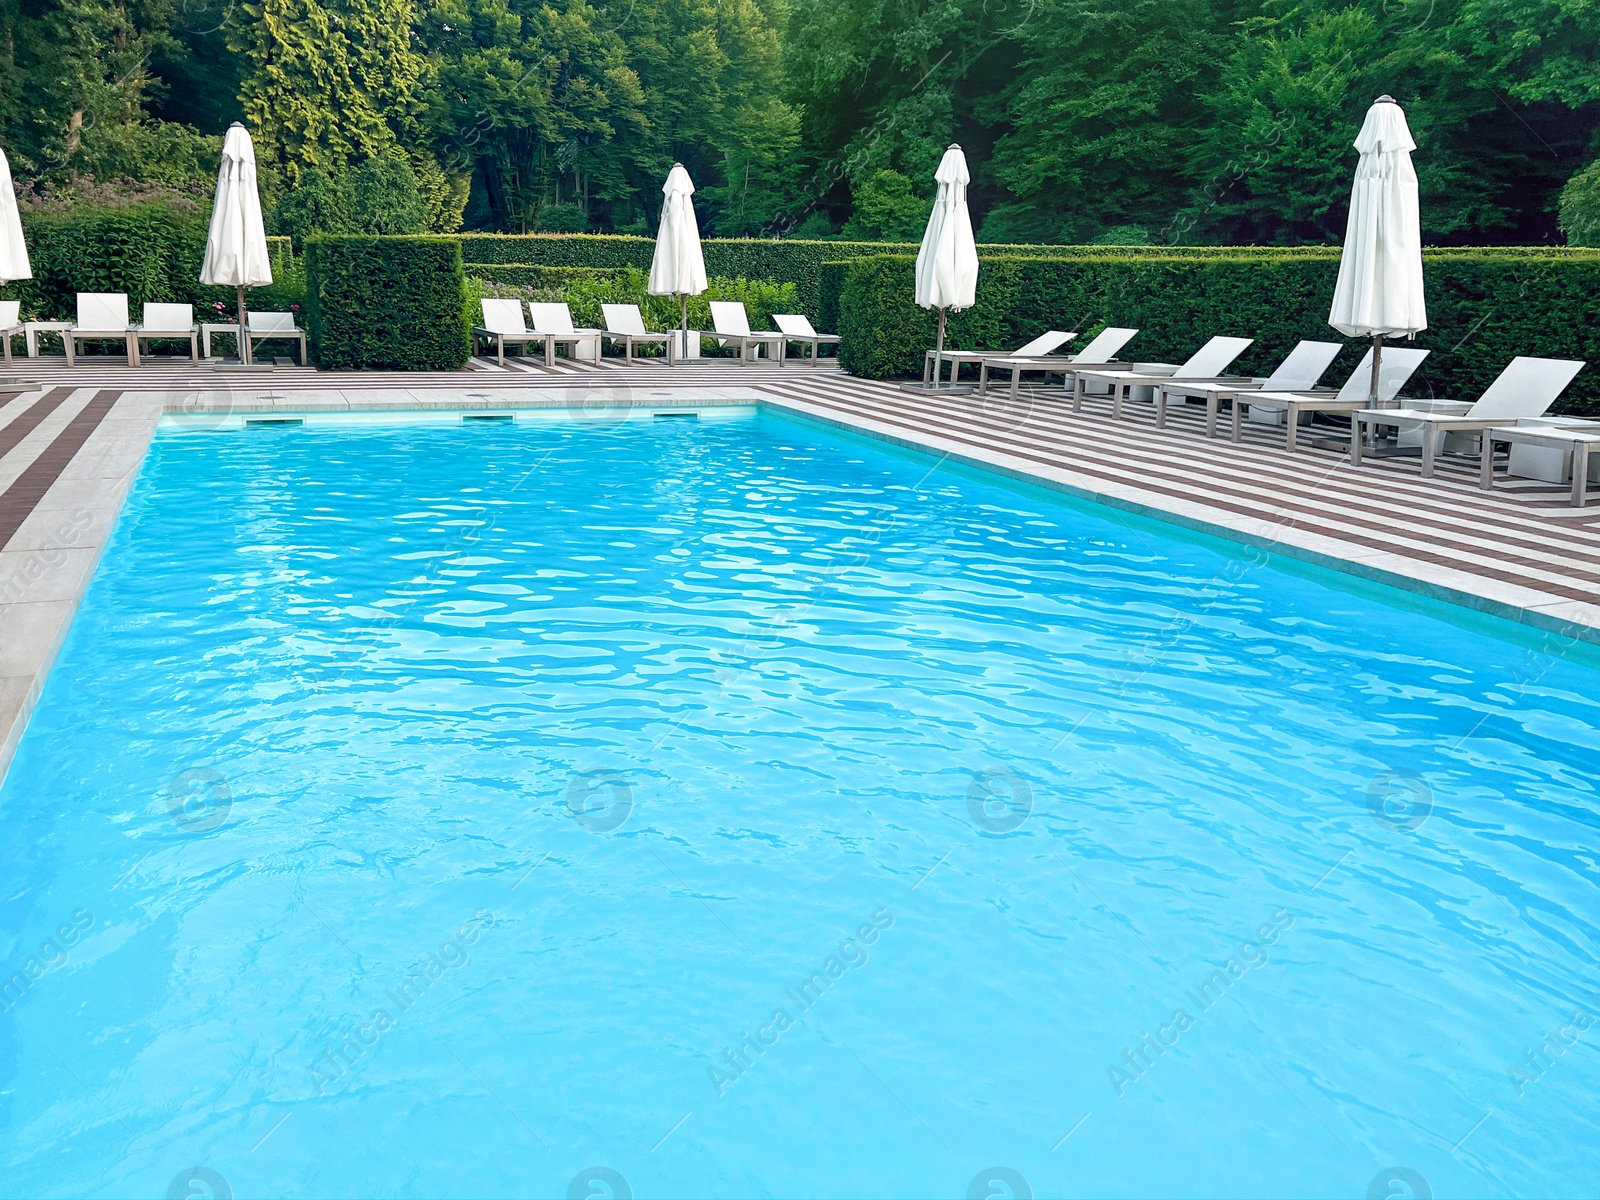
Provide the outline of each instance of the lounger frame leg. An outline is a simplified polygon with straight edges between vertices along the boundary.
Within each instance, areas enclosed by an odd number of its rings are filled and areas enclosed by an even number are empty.
[[[1486,432],[1481,436],[1480,453],[1479,486],[1482,491],[1492,491],[1494,481],[1494,465],[1495,439]]]
[[[1573,477],[1571,503],[1573,507],[1582,508],[1586,506],[1588,475],[1588,464],[1592,445],[1586,441],[1578,441],[1574,446],[1572,452],[1572,467]]]
[[[1435,431],[1424,426],[1423,432],[1421,478],[1433,478],[1438,442],[1444,435],[1444,431]]]

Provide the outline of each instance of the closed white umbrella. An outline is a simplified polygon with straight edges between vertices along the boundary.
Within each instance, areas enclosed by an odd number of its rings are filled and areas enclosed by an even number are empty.
[[[268,285],[273,282],[258,192],[254,149],[245,126],[236,122],[226,131],[210,228],[200,279],[202,284],[236,287],[239,313],[239,346],[241,362],[251,361],[247,332],[244,288]]]
[[[939,318],[934,375],[935,385],[939,379],[948,310],[959,311],[973,305],[979,265],[965,193],[971,178],[960,145],[951,144],[936,171],[937,193],[917,258],[915,272],[915,300],[919,306],[938,309]]]
[[[0,150],[0,284],[32,277],[31,266],[21,226],[9,165],[4,152]]]
[[[1421,249],[1418,181],[1409,155],[1416,147],[1400,105],[1384,94],[1370,108],[1354,145],[1361,152],[1353,187],[1347,229],[1329,321],[1334,328],[1351,337],[1371,337],[1373,346],[1370,402],[1376,407],[1379,390],[1382,341],[1386,337],[1409,337],[1427,328]]]
[[[655,295],[677,295],[680,299],[682,349],[679,359],[688,355],[687,296],[703,294],[707,287],[707,278],[692,197],[695,189],[687,171],[681,163],[675,163],[663,186],[664,199],[647,291]]]

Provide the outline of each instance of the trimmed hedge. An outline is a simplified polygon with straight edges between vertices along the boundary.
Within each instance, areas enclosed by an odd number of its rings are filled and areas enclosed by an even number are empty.
[[[454,370],[464,366],[471,354],[470,329],[465,312],[463,267],[459,242],[445,237],[334,236],[316,235],[306,241],[308,337],[316,363],[326,369]]]
[[[772,239],[712,239],[702,241],[707,274],[732,278],[763,279],[796,284],[799,309],[827,330],[835,328],[822,296],[824,263],[885,254],[916,254],[918,244]],[[476,264],[595,268],[650,267],[655,245],[653,238],[618,235],[545,234],[512,235],[462,234],[463,259],[482,278]],[[980,247],[984,257],[1035,256],[1105,258],[1170,254],[1170,247],[1065,246],[1005,244]],[[1198,256],[1250,254],[1305,257],[1339,253],[1336,248],[1252,248],[1200,247],[1184,251]]]
[[[28,213],[22,218],[34,279],[7,284],[0,292],[0,298],[21,300],[25,319],[74,320],[77,292],[127,293],[131,314],[136,321],[144,302],[189,303],[203,310],[220,301],[231,311],[235,301],[234,289],[207,287],[198,283],[210,221],[204,213],[182,213],[160,203],[117,209],[82,208],[60,213]],[[265,311],[284,310],[305,300],[304,271],[287,238],[269,238],[275,284],[250,291],[250,306]]]
[[[581,267],[467,263],[464,268],[469,276],[490,283],[522,288],[559,290],[573,284],[583,285],[626,284],[641,274],[637,267]]]
[[[967,349],[1011,348],[1050,328],[1074,328],[1087,334],[1109,323],[1141,328],[1127,353],[1141,361],[1181,361],[1208,337],[1220,334],[1257,339],[1237,365],[1242,372],[1264,374],[1300,339],[1342,340],[1325,322],[1338,265],[1337,251],[1311,255],[1137,255],[984,259],[975,307],[950,316],[946,344]],[[1588,360],[1591,364],[1567,390],[1555,411],[1600,414],[1600,251],[1530,252],[1519,250],[1425,250],[1425,273],[1430,326],[1413,344],[1433,351],[1407,388],[1411,395],[1473,399],[1517,354]],[[822,302],[838,312],[842,367],[871,379],[921,375],[924,350],[934,345],[936,315],[913,304],[914,260],[910,255],[882,255],[830,267],[823,277],[839,294]],[[1365,345],[1353,342],[1326,376],[1334,380],[1353,369]]]
[[[798,307],[823,330],[838,331],[837,299],[839,284],[830,284],[827,264],[890,254],[916,255],[917,244],[775,239],[711,239],[702,242],[708,274],[730,278],[763,279],[796,284]],[[464,258],[474,275],[485,277],[475,265],[649,269],[655,244],[652,238],[620,235],[570,234],[459,234]],[[988,244],[978,247],[984,260],[1012,257],[1112,261],[1178,257],[1188,259],[1338,260],[1338,246],[1272,247],[1063,246],[1059,245]],[[1564,248],[1526,247],[1494,251],[1499,256],[1537,259],[1560,258],[1572,252]]]

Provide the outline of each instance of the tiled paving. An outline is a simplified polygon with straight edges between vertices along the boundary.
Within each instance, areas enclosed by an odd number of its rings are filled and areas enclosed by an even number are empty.
[[[1445,461],[1438,479],[1420,480],[1415,457],[1381,459],[1357,472],[1341,450],[1312,448],[1290,456],[1279,428],[1248,423],[1243,444],[1204,438],[1198,413],[1179,410],[1166,430],[1155,429],[1149,405],[1135,405],[1121,423],[1094,401],[1075,415],[1060,387],[1022,391],[1016,399],[923,394],[845,376],[830,365],[742,365],[726,360],[591,365],[509,360],[505,369],[476,358],[467,371],[448,373],[322,373],[293,366],[258,372],[157,363],[135,369],[90,361],[71,371],[48,360],[19,360],[15,374],[38,382],[31,390],[0,389],[0,773],[9,761],[162,413],[208,414],[220,421],[246,413],[541,407],[601,409],[756,402],[930,453],[936,460],[977,465],[1056,489],[1519,620],[1558,634],[1600,641],[1600,508],[1571,510],[1565,486],[1510,480],[1489,494],[1477,490],[1475,463]]]

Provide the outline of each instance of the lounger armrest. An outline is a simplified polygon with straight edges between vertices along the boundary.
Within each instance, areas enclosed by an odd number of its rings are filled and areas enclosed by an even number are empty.
[[[1397,409],[1361,409],[1354,414],[1357,419],[1367,423],[1398,423],[1403,422],[1417,424],[1468,424],[1481,427],[1507,423],[1506,418],[1488,417],[1475,417],[1465,413],[1448,413],[1412,408]]]
[[[1406,401],[1407,408],[1412,411],[1437,413],[1443,415],[1460,415],[1466,413],[1471,407],[1471,402],[1445,399],[1421,398],[1411,398]]]

